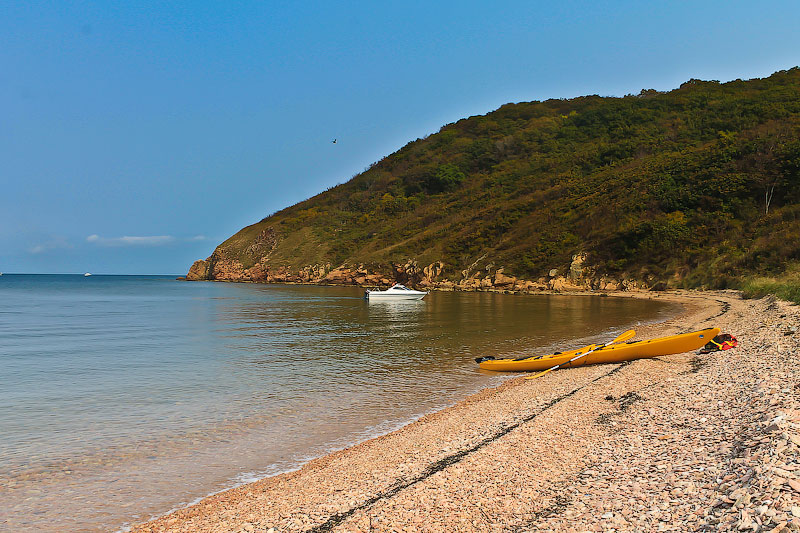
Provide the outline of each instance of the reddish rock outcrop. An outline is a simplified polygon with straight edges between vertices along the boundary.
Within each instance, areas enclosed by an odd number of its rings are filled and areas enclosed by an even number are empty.
[[[283,266],[276,267],[269,264],[269,256],[276,243],[274,232],[265,230],[251,247],[253,252],[266,253],[258,263],[246,269],[240,261],[223,257],[217,250],[208,259],[195,261],[186,277],[189,281],[212,280],[246,282],[348,285],[375,287],[387,287],[394,283],[401,283],[414,287],[439,290],[474,291],[490,291],[524,293],[532,293],[546,291],[625,291],[645,289],[649,286],[637,281],[594,275],[595,269],[587,265],[588,258],[585,253],[576,254],[567,268],[554,268],[549,271],[549,276],[532,281],[505,274],[504,268],[497,268],[491,263],[475,270],[476,264],[460,273],[463,279],[453,280],[446,278],[447,268],[443,262],[437,261],[425,266],[411,259],[403,263],[394,263],[388,266],[344,265],[332,268],[331,263],[308,265],[298,270]],[[558,275],[562,270],[567,275]]]
[[[210,266],[208,260],[198,260],[193,263],[186,276],[186,281],[201,281],[210,279]]]

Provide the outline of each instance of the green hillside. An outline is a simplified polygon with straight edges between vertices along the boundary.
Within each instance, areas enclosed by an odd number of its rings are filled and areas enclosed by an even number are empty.
[[[415,140],[348,181],[241,230],[219,246],[197,278],[236,279],[214,265],[233,262],[245,269],[274,269],[298,270],[314,265],[364,265],[365,269],[392,277],[392,266],[414,260],[424,266],[441,260],[445,267],[438,277],[456,281],[475,270],[502,268],[505,274],[531,280],[546,276],[551,268],[567,269],[575,253],[586,252],[587,262],[597,274],[649,281],[663,280],[672,286],[729,286],[743,274],[776,274],[800,256],[800,69],[793,68],[762,79],[727,82],[690,80],[671,92],[646,91],[623,97],[590,96],[504,105],[496,111],[445,125],[438,133]]]

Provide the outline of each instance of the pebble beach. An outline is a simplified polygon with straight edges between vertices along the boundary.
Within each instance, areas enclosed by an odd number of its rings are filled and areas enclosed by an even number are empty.
[[[746,301],[733,291],[678,291],[663,293],[623,293],[618,297],[655,298],[682,303],[684,311],[666,322],[637,328],[637,340],[717,326],[740,340],[737,349],[700,355],[688,353],[624,363],[560,370],[531,381],[520,376],[388,434],[309,462],[297,471],[271,477],[210,496],[189,507],[132,527],[134,532],[243,532],[560,531],[800,531],[800,400],[797,359],[800,348],[800,308],[773,298]]]

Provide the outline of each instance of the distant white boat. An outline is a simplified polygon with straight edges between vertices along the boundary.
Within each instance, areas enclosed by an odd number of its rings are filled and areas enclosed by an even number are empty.
[[[384,291],[373,291],[369,290],[365,291],[365,298],[370,299],[389,299],[396,300],[396,299],[419,300],[429,293],[410,289],[400,284],[396,284]]]
[[[91,273],[87,272],[85,274],[84,272],[84,277],[87,277],[92,275]]]

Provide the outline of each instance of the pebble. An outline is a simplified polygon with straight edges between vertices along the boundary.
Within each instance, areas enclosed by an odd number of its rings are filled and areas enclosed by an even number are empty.
[[[555,372],[540,380],[512,380],[390,434],[316,460],[296,472],[277,476],[206,498],[198,504],[132,528],[136,533],[252,531],[271,533],[319,529],[337,532],[464,531],[725,531],[784,532],[800,530],[800,365],[796,365],[800,338],[787,335],[800,325],[800,308],[773,299],[743,300],[733,291],[706,292],[680,291],[671,297],[692,305],[685,313],[662,324],[636,327],[640,339],[716,326],[740,339],[737,349],[701,355],[682,354],[618,365],[583,367]],[[634,394],[639,399],[621,409],[619,399]],[[429,468],[450,457],[454,460],[432,474]],[[346,513],[339,521],[329,522],[337,513]]]

